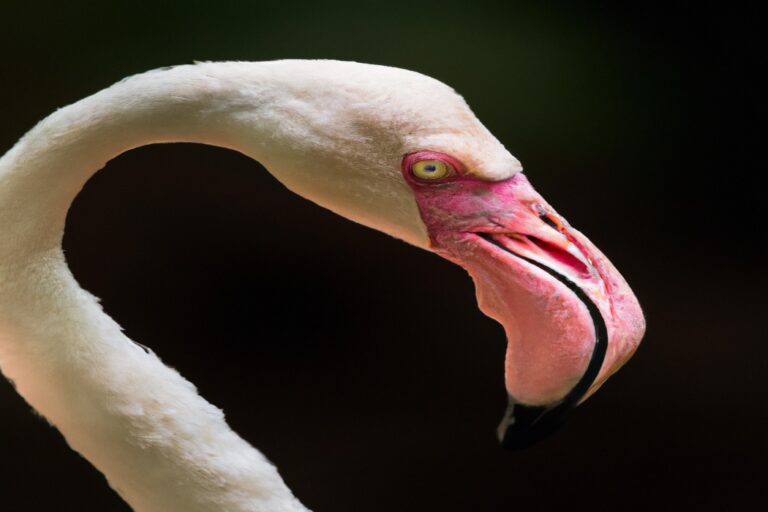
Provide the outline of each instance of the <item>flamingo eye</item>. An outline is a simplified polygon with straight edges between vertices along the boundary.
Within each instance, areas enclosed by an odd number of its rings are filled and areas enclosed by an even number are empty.
[[[415,162],[412,166],[411,169],[412,174],[419,179],[432,181],[441,179],[453,173],[453,168],[447,163],[441,160],[433,159],[428,160],[423,160]]]

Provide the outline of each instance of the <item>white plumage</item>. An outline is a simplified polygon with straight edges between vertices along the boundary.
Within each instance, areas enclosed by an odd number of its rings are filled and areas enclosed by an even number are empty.
[[[67,209],[87,179],[110,159],[131,148],[157,142],[196,142],[232,148],[257,159],[290,189],[346,217],[425,248],[429,242],[414,199],[399,173],[401,155],[425,147],[483,157],[472,164],[487,178],[500,179],[518,172],[519,164],[477,120],[462,99],[444,84],[416,73],[385,67],[333,61],[281,61],[261,63],[205,63],[148,72],[128,79],[52,114],[29,132],[0,161],[0,367],[22,396],[64,435],[68,443],[104,473],[114,489],[138,512],[250,511],[297,511],[305,509],[291,494],[272,465],[228,427],[221,411],[200,397],[191,383],[126,337],[93,297],[76,283],[60,249]]]
[[[0,161],[0,367],[30,405],[61,431],[68,443],[104,473],[113,488],[139,512],[284,512],[305,510],[284,484],[273,465],[227,426],[222,412],[199,396],[191,383],[122,334],[121,329],[77,283],[68,269],[61,247],[67,209],[88,178],[114,156],[137,146],[162,142],[195,142],[231,148],[258,160],[289,189],[345,217],[437,253],[465,267],[476,282],[480,309],[503,324],[508,338],[505,382],[511,405],[499,431],[505,445],[513,447],[535,442],[551,425],[597,389],[636,350],[646,325],[640,307],[626,282],[603,254],[553,210],[522,175],[520,163],[481,125],[462,98],[446,85],[417,73],[386,67],[335,61],[280,61],[259,63],[202,63],[139,74],[52,114],[30,131]]]

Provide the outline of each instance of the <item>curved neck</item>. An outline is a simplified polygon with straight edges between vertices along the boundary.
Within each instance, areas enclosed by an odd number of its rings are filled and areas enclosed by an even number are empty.
[[[67,210],[86,181],[112,158],[130,149],[152,143],[173,142],[195,142],[225,147],[245,152],[237,134],[246,132],[257,141],[269,140],[268,134],[258,133],[262,127],[267,131],[273,127],[250,123],[246,130],[238,129],[240,116],[245,112],[253,119],[263,118],[255,110],[267,107],[267,103],[253,101],[254,84],[250,83],[249,96],[243,94],[242,71],[234,62],[180,67],[149,72],[126,79],[105,90],[59,110],[42,121],[19,141],[0,161],[0,261],[26,257],[30,252],[49,249],[60,245]],[[263,160],[258,147],[250,143],[249,156]],[[264,78],[261,92],[267,96],[271,84]],[[258,74],[259,67],[250,67],[251,74]],[[259,84],[258,75],[252,79]]]
[[[179,141],[212,144],[245,152],[238,112],[249,110],[248,123],[262,104],[242,95],[236,63],[189,66],[151,72],[131,78],[57,112],[40,123],[0,160],[0,367],[22,396],[64,434],[69,444],[105,474],[110,484],[134,509],[142,512],[199,511],[304,511],[269,462],[228,427],[221,411],[200,397],[191,383],[123,335],[119,326],[101,310],[97,300],[78,286],[65,262],[60,246],[67,209],[87,179],[110,159],[128,149],[150,143]],[[249,135],[267,144],[273,127],[266,120],[263,125],[248,126]],[[265,162],[258,143],[248,143],[248,154]]]

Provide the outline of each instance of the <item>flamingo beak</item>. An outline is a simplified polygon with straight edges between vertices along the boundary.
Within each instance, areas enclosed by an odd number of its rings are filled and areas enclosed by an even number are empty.
[[[498,431],[503,446],[512,449],[526,447],[540,440],[560,426],[569,412],[589,396],[630,357],[639,343],[645,327],[642,311],[631,289],[606,257],[583,235],[574,229],[536,192],[521,172],[504,181],[490,182],[467,176],[460,176],[437,185],[410,181],[435,252],[465,268],[475,281],[479,308],[504,326],[508,341],[505,365],[505,383],[510,403]]]
[[[562,426],[570,412],[586,397],[592,386],[596,384],[596,379],[605,360],[608,340],[608,336],[606,324],[598,307],[584,290],[562,274],[533,260],[527,260],[530,264],[535,265],[550,274],[568,288],[586,307],[592,321],[594,332],[594,342],[591,355],[586,369],[578,381],[563,398],[545,405],[528,405],[518,402],[513,395],[509,395],[507,410],[498,428],[498,436],[505,449],[518,449],[527,447],[536,443]]]

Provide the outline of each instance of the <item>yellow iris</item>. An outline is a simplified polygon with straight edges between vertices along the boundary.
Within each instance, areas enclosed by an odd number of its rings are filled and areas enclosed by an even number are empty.
[[[412,172],[417,178],[425,180],[435,180],[443,178],[447,176],[451,173],[451,167],[446,163],[440,160],[422,160],[413,164],[412,168]]]

